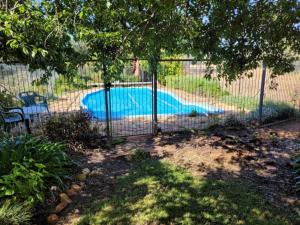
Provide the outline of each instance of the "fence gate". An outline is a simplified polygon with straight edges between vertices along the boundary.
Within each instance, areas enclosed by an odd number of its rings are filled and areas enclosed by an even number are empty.
[[[120,136],[142,135],[147,134],[153,134],[154,108],[154,103],[153,103],[155,94],[154,87],[154,80],[148,70],[147,66],[141,67],[142,62],[138,61],[128,62],[128,63],[123,72],[117,80],[111,83],[104,85],[104,98],[106,113],[105,119],[106,127],[106,134],[113,137]]]

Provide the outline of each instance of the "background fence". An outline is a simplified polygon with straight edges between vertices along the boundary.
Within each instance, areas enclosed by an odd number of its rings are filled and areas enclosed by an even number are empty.
[[[259,119],[259,105],[260,95],[263,94],[262,120],[267,122],[268,118],[274,116],[279,108],[300,108],[300,62],[295,63],[295,71],[272,79],[269,70],[266,71],[265,87],[262,93],[262,67],[252,71],[252,77],[245,76],[229,84],[224,79],[218,80],[214,71],[211,80],[204,77],[206,69],[205,63],[188,60],[174,59],[176,60],[162,60],[159,65],[157,79],[150,74],[148,62],[141,60],[137,62],[131,61],[127,62],[122,73],[112,81],[110,88],[104,88],[102,72],[96,70],[94,62],[87,62],[77,70],[72,77],[67,78],[54,72],[46,85],[38,85],[34,82],[40,79],[45,71],[40,70],[29,71],[28,66],[19,64],[0,64],[0,89],[2,93],[0,97],[2,104],[11,104],[4,99],[4,90],[17,97],[23,92],[32,91],[46,97],[49,111],[42,111],[36,107],[31,107],[31,114],[36,114],[31,126],[37,127],[50,116],[62,113],[72,113],[82,109],[88,111],[93,117],[93,123],[103,135],[124,136],[154,133],[157,129],[162,132],[177,131],[188,129],[201,129],[218,122],[222,121],[229,115],[233,114],[238,118],[245,120]],[[105,101],[105,92],[108,96]]]

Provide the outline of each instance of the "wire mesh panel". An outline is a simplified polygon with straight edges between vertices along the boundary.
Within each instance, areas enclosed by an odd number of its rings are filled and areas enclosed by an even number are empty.
[[[159,72],[159,91],[158,108],[161,113],[159,120],[159,125],[163,131],[175,131],[194,128],[201,129],[222,121],[228,114],[234,114],[238,117],[243,117],[249,111],[257,107],[258,103],[259,86],[260,82],[259,76],[260,70],[253,71],[253,77],[249,78],[245,77],[229,84],[224,79],[218,80],[215,68],[210,79],[206,77],[207,68],[205,63],[186,60],[185,61],[171,62],[173,61],[162,62]]]
[[[152,100],[153,95],[152,82],[152,77],[149,72],[146,61],[134,60],[127,62],[120,77],[114,79],[108,93],[109,105],[109,111],[111,135],[114,136],[123,136],[147,134],[152,134],[152,117],[153,113],[152,108],[153,107]]]
[[[14,102],[9,103],[2,102],[6,104],[22,106],[26,115],[31,118],[31,127],[39,127],[41,123],[51,116],[55,115],[72,113],[77,112],[82,108],[82,100],[84,96],[97,90],[103,88],[103,84],[100,71],[96,70],[95,63],[89,62],[84,65],[79,67],[69,76],[58,74],[54,71],[49,79],[45,80],[42,79],[46,71],[40,70],[31,71],[28,66],[19,64],[0,64],[0,89],[3,93],[5,92],[14,97]],[[105,124],[101,121],[93,120],[93,122],[101,133],[105,128]],[[100,104],[99,100],[96,104]]]
[[[239,79],[230,83],[223,79],[217,79],[216,71],[213,67],[211,79],[206,78],[205,74],[207,70],[206,64],[201,61],[174,59],[160,61],[157,73],[157,90],[154,90],[152,73],[151,75],[148,62],[144,60],[129,60],[125,62],[123,72],[111,80],[111,86],[107,90],[107,102],[105,98],[105,91],[101,69],[97,67],[95,62],[87,62],[74,70],[72,74],[68,76],[52,72],[52,76],[45,82],[41,82],[44,72],[40,70],[30,71],[28,66],[19,64],[0,64],[0,93],[6,91],[17,98],[23,100],[22,106],[19,101],[8,102],[1,96],[1,104],[19,104],[32,118],[32,127],[38,126],[49,117],[56,114],[66,114],[84,110],[92,116],[92,122],[102,135],[124,136],[154,133],[153,127],[154,119],[154,104],[157,104],[158,129],[163,132],[190,129],[201,129],[213,124],[222,122],[227,116],[232,114],[236,117],[245,120],[251,119],[258,116],[259,100],[261,91],[262,73],[262,67],[249,72]],[[296,62],[294,72],[272,78],[271,71],[267,70],[267,74],[265,82],[263,111],[264,115],[274,108],[287,106],[299,109],[300,105],[300,63]],[[26,100],[34,92],[40,101],[26,104]]]

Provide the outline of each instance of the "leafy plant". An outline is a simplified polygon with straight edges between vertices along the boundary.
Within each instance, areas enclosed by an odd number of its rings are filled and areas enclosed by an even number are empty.
[[[183,74],[184,70],[184,65],[182,61],[172,61],[174,62],[168,61],[161,61],[158,67],[158,78],[157,78],[160,83],[161,84],[165,86],[167,83],[167,82],[166,78],[170,76],[179,76]],[[178,59],[183,57],[180,55],[172,55],[168,57],[162,57],[165,59]]]
[[[16,138],[12,137],[4,137],[0,143],[0,182],[1,186],[0,191],[0,199],[24,200],[32,204],[38,201],[42,201],[44,192],[47,187],[54,184],[55,185],[63,186],[63,181],[67,176],[67,169],[70,165],[70,159],[64,151],[65,147],[63,144],[50,142],[42,139],[28,136],[21,136]]]
[[[2,105],[9,107],[9,106],[13,106],[15,104],[14,97],[12,94],[5,90],[1,90],[3,91],[0,91],[0,101]]]
[[[5,201],[0,207],[0,225],[26,225],[30,223],[31,214],[30,212],[30,208],[28,205],[24,204],[16,203],[12,203],[8,201]]]
[[[32,159],[27,159],[22,162],[22,164],[18,163],[13,163],[13,167],[9,174],[1,176],[0,181],[1,186],[0,191],[0,199],[9,199],[15,202],[18,201],[24,201],[29,204],[33,205],[37,202],[42,202],[44,199],[45,182],[47,173],[45,165],[36,162]]]
[[[198,113],[197,111],[193,109],[190,113],[189,116],[191,117],[195,117],[199,114]]]

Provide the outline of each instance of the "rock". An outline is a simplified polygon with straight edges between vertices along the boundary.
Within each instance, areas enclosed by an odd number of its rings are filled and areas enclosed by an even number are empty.
[[[71,189],[75,191],[76,192],[77,192],[81,191],[82,187],[77,184],[73,184],[71,187]]]
[[[80,210],[79,209],[75,209],[74,212],[75,214],[79,214],[80,212]]]
[[[69,205],[72,201],[66,193],[62,193],[59,195],[60,197],[61,202],[67,202]]]
[[[91,171],[87,168],[85,168],[82,170],[82,174],[84,174],[88,175],[90,172]]]
[[[53,211],[53,213],[57,214],[58,213],[62,211],[64,209],[65,209],[68,204],[67,202],[61,202],[61,203],[57,205]]]
[[[51,186],[50,190],[53,191],[58,191],[58,187],[56,186]]]
[[[73,196],[77,195],[77,193],[74,189],[70,188],[71,189],[68,189],[65,191],[66,193],[69,197],[73,197]]]
[[[56,214],[50,214],[47,218],[48,225],[49,224],[54,224],[58,222],[59,218]]]
[[[80,181],[85,181],[87,176],[87,174],[83,173],[79,174],[75,177]]]

